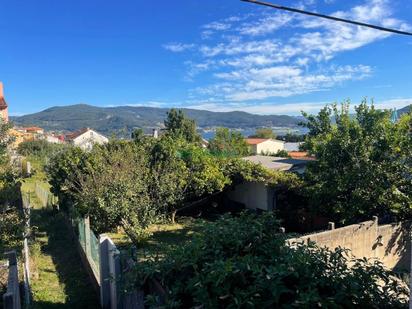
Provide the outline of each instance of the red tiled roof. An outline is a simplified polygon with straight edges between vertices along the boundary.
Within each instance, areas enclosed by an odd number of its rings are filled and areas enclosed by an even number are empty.
[[[72,140],[76,138],[90,130],[89,128],[85,128],[81,129],[77,131],[72,133],[66,134],[65,139]]]
[[[315,157],[311,156],[309,156],[308,152],[298,151],[292,151],[288,152],[288,154],[291,158],[295,159],[306,160],[315,160]]]
[[[255,145],[259,144],[268,140],[269,139],[257,138],[247,138],[246,140],[247,144],[251,145]]]
[[[34,131],[38,131],[43,130],[42,128],[38,127],[27,127],[23,129],[27,132]]]

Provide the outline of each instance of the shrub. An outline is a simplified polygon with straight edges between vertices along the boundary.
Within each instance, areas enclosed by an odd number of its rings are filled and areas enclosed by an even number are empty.
[[[383,307],[388,308],[407,307],[408,289],[401,286],[379,262],[370,262],[365,259],[349,259],[347,250],[339,249],[332,251],[323,248],[318,248],[314,244],[290,246],[285,243],[285,235],[276,233],[279,226],[277,219],[268,214],[257,217],[253,215],[243,214],[237,218],[225,217],[206,226],[200,235],[194,237],[193,241],[181,247],[174,248],[164,259],[153,259],[137,265],[134,279],[142,285],[149,279],[155,279],[166,289],[164,308],[256,308],[301,307],[305,308],[322,307],[370,308]],[[157,294],[149,294],[146,300],[148,304],[156,307],[162,304]]]
[[[27,141],[23,142],[19,145],[17,150],[20,155],[26,156],[30,156],[30,155],[42,158],[49,158],[57,152],[67,147],[67,145],[61,144],[57,144],[51,143],[45,140],[36,140],[32,141]]]

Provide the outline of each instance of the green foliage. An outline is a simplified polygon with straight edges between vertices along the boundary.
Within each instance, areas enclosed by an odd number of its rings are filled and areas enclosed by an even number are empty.
[[[402,287],[378,261],[357,260],[349,258],[347,251],[340,249],[332,251],[316,247],[313,243],[308,245],[298,244],[291,246],[287,244],[285,235],[276,233],[280,224],[271,214],[267,213],[261,216],[243,214],[238,218],[225,217],[214,223],[207,224],[200,233],[193,238],[191,242],[173,249],[164,259],[153,258],[137,264],[135,271],[130,280],[141,286],[151,279],[157,280],[167,291],[164,305],[156,294],[149,294],[146,300],[151,307],[174,308],[276,308],[280,307],[295,308],[313,308],[317,307],[350,308],[354,307],[365,308],[407,308],[408,291],[406,287]]]
[[[10,136],[9,131],[11,129],[11,125],[12,124],[3,122],[1,118],[0,121],[0,164],[6,164],[9,160],[7,153],[7,148],[13,140],[14,139]]]
[[[58,196],[61,206],[69,207],[75,198],[73,192],[79,191],[80,185],[76,179],[85,172],[88,154],[77,147],[70,147],[64,151],[56,153],[50,160],[45,168],[51,188],[51,192],[57,196]],[[69,182],[73,183],[69,186]],[[77,190],[73,188],[76,186]]]
[[[230,183],[234,185],[247,181],[254,182],[263,182],[270,186],[281,186],[285,188],[293,189],[302,186],[302,183],[300,179],[297,175],[280,171],[272,170],[267,169],[261,165],[256,164],[242,159],[229,159],[228,158],[221,160],[220,164],[224,174],[230,179]]]
[[[35,156],[39,158],[49,158],[58,152],[68,147],[67,145],[61,144],[51,143],[45,140],[35,140],[33,141],[28,141],[20,143],[17,150],[20,155],[25,156]]]
[[[132,240],[137,241],[145,236],[145,230],[153,221],[156,213],[156,209],[150,200],[147,184],[150,176],[146,157],[142,148],[133,143],[122,141],[112,141],[108,145],[94,148],[88,156],[85,171],[74,181],[70,182],[75,193],[77,209],[82,213],[90,215],[94,229],[102,232],[110,228],[121,226],[125,229]],[[77,187],[77,180],[80,186]]]
[[[0,120],[0,254],[7,250],[14,249],[20,246],[22,235],[22,219],[20,214],[17,209],[20,195],[19,189],[19,185],[16,174],[13,170],[9,162],[10,159],[7,153],[7,147],[13,141],[9,134],[10,124],[5,123]]]
[[[20,198],[19,184],[15,174],[14,174],[10,165],[6,163],[0,165],[0,254],[8,250],[17,249],[21,244],[23,230],[22,225],[22,217],[17,207],[20,202],[19,196]]]
[[[240,132],[226,128],[217,128],[216,133],[214,138],[209,141],[209,149],[211,153],[218,156],[237,157],[241,156],[245,156],[249,154],[249,149],[247,144],[244,138]]]
[[[305,135],[300,134],[296,134],[288,132],[286,135],[283,135],[276,137],[280,140],[287,142],[295,143],[298,142],[303,142],[305,139]]]
[[[272,129],[270,128],[257,128],[255,134],[249,137],[254,138],[272,139],[275,139],[276,137]]]
[[[261,152],[261,155],[267,156],[271,156],[284,158],[288,158],[290,157],[287,151],[285,150],[278,150],[278,151],[274,153],[267,151],[269,152]]]
[[[99,232],[107,232],[121,225],[135,243],[146,237],[148,225],[156,221],[168,217],[174,222],[176,212],[191,203],[212,194],[220,192],[237,181],[263,181],[275,185],[282,183],[294,182],[294,176],[267,171],[262,167],[247,162],[215,157],[207,150],[192,142],[197,140],[194,123],[186,118],[181,111],[172,110],[165,122],[169,132],[157,139],[143,137],[142,131],[136,131],[133,141],[124,141],[112,140],[107,145],[96,146],[89,152],[84,152],[78,148],[71,148],[56,154],[46,168],[52,192],[58,196],[60,202],[67,206],[74,206],[74,210],[82,215],[89,215],[94,229]],[[229,134],[234,144],[246,145],[243,137],[237,133]]]
[[[187,118],[182,110],[172,109],[167,113],[167,117],[164,122],[168,134],[174,138],[182,138],[190,143],[201,143],[201,136],[197,132],[196,128],[196,124],[194,120]]]
[[[369,106],[366,102],[362,102],[356,109],[356,114],[353,118],[349,113],[349,103],[342,104],[340,109],[335,105],[326,107],[316,116],[305,114],[309,131],[304,147],[312,154],[316,156],[317,160],[308,165],[305,176],[308,184],[307,194],[314,210],[338,222],[345,223],[360,221],[369,218],[373,215],[388,219],[399,218],[409,218],[412,214],[412,186],[410,156],[411,145],[410,122],[411,115],[404,115],[399,123],[393,124],[390,120],[390,112],[377,110],[373,105]],[[332,115],[336,123],[331,120]]]

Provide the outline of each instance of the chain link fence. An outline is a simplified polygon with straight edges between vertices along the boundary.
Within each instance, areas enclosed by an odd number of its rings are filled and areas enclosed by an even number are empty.
[[[52,194],[48,189],[46,189],[37,183],[35,185],[35,191],[36,195],[40,201],[43,207],[52,207],[52,206],[57,204],[57,197]]]

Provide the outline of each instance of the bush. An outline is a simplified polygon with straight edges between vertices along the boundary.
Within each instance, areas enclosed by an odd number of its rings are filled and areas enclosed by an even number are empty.
[[[33,141],[29,141],[23,142],[19,145],[17,150],[20,155],[27,156],[33,155],[34,156],[43,158],[46,157],[50,157],[60,150],[64,149],[67,145],[51,143],[45,140],[35,140]]]
[[[401,286],[379,262],[369,262],[365,259],[348,259],[348,252],[342,249],[331,251],[317,247],[313,244],[308,245],[298,244],[292,247],[286,244],[285,235],[276,233],[279,226],[277,219],[268,214],[257,217],[253,215],[243,214],[238,218],[225,217],[206,226],[200,235],[194,237],[193,241],[181,247],[174,248],[164,259],[154,259],[138,264],[134,274],[136,282],[143,284],[149,279],[156,279],[166,290],[165,308],[260,308],[297,307],[310,308],[317,307],[374,308],[379,307],[394,308],[407,306],[408,293],[407,288]],[[149,292],[147,299],[148,304],[157,307],[161,302],[158,296]]]

